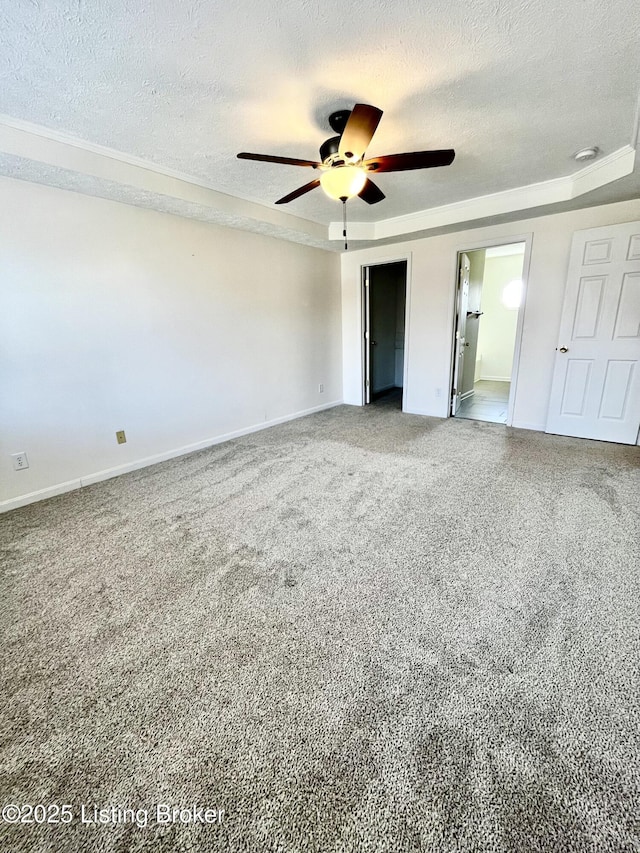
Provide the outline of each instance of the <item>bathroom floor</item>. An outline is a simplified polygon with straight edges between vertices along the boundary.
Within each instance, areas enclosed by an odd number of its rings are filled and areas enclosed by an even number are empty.
[[[456,413],[456,417],[506,424],[508,403],[510,388],[510,382],[500,381],[479,380],[474,385],[474,394],[463,401]]]

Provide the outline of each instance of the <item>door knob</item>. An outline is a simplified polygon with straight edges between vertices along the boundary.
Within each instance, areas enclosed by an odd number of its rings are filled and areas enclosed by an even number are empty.
[[[563,346],[559,348],[559,350],[561,353],[565,353],[568,352],[568,348],[565,346]]]

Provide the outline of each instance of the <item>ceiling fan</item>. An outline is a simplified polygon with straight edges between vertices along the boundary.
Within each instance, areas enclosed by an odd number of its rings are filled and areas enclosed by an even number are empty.
[[[326,140],[319,149],[321,161],[315,161],[243,152],[238,154],[237,158],[308,167],[320,170],[321,176],[277,200],[275,204],[284,204],[292,201],[321,185],[328,197],[345,202],[356,195],[369,204],[378,203],[386,197],[368,175],[372,173],[413,170],[451,165],[455,156],[455,150],[449,149],[402,153],[364,159],[366,150],[376,130],[382,116],[382,110],[370,105],[356,104],[352,110],[340,110],[329,115],[329,124],[337,135]]]

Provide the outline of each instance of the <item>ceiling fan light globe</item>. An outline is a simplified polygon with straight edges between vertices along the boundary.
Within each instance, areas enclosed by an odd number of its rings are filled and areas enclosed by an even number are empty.
[[[326,194],[331,198],[337,200],[348,199],[357,195],[361,192],[365,185],[367,178],[365,171],[360,167],[351,165],[333,166],[324,171],[320,178],[321,185]]]

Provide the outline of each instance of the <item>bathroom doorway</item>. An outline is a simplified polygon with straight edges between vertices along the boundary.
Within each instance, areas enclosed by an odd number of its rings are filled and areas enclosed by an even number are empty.
[[[455,417],[506,424],[510,422],[517,350],[524,294],[523,278],[526,242],[518,242],[460,252],[458,256],[457,289],[456,301],[451,402],[450,414]]]

